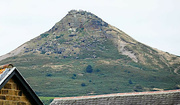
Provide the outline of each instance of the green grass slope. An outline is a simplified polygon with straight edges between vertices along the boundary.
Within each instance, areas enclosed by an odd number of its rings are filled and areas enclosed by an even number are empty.
[[[77,59],[69,58],[59,59],[55,57],[44,55],[35,55],[30,55],[20,56],[9,58],[1,62],[3,64],[10,62],[14,64],[19,69],[22,74],[30,84],[35,91],[39,96],[57,97],[76,96],[87,95],[106,94],[124,92],[142,91],[146,91],[157,90],[154,88],[165,89],[176,89],[180,83],[180,77],[172,72],[161,70],[157,70],[145,67],[131,61],[125,56],[120,59],[100,58],[95,58]],[[86,71],[89,64],[92,68],[91,72]]]

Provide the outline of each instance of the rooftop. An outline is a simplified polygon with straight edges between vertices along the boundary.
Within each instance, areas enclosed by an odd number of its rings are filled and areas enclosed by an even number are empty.
[[[180,92],[180,89],[176,89],[178,90],[172,90],[160,91],[156,91],[142,92],[137,92],[127,93],[123,93],[109,94],[101,95],[87,96],[72,97],[66,97],[58,98],[54,98],[54,100],[73,100],[88,99],[98,98],[107,97],[122,96],[130,96],[141,95],[145,95],[160,94],[164,94],[173,93]]]

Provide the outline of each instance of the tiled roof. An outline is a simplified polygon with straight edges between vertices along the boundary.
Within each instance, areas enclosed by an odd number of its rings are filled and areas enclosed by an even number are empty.
[[[4,64],[6,65],[1,65],[0,67],[0,71],[2,69],[8,68],[12,68],[14,66],[11,64]]]
[[[169,93],[180,92],[180,89],[176,89],[178,90],[173,90],[159,91],[155,91],[143,92],[139,92],[125,93],[120,93],[110,94],[100,95],[88,96],[84,96],[72,97],[68,97],[54,98],[54,100],[76,100],[83,99],[98,98],[107,97],[122,96],[128,96],[139,95],[143,95],[158,94],[165,94]]]
[[[1,74],[7,69],[5,68],[9,68],[9,69],[13,67],[13,65],[11,64],[7,64],[5,65],[1,65],[0,68],[0,74]]]
[[[86,96],[72,97],[56,98],[52,101],[50,105],[180,105],[180,89],[178,90],[174,90],[162,91],[144,92],[138,92],[128,93],[124,93],[108,94],[104,95]]]

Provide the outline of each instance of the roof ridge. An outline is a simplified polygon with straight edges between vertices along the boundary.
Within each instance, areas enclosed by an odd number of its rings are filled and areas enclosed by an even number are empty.
[[[118,96],[122,96],[137,95],[142,95],[157,94],[164,94],[169,93],[180,92],[180,89],[176,89],[178,90],[172,90],[158,91],[152,91],[142,92],[138,92],[124,93],[120,93],[110,94],[98,95],[88,96],[84,96],[70,97],[63,97],[57,98],[59,97],[55,98],[53,99],[55,100],[72,100],[73,99],[74,100],[79,99],[83,99],[96,98],[107,97]]]

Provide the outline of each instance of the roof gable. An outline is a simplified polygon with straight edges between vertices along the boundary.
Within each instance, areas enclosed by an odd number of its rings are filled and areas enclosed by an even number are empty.
[[[4,70],[0,75],[0,89],[2,89],[9,80],[13,78],[14,79],[15,79],[17,84],[18,84],[25,93],[25,94],[33,105],[43,105],[43,104],[36,94],[35,93],[27,82],[21,74],[16,67],[12,67],[14,68],[0,68],[1,70],[4,69]]]

